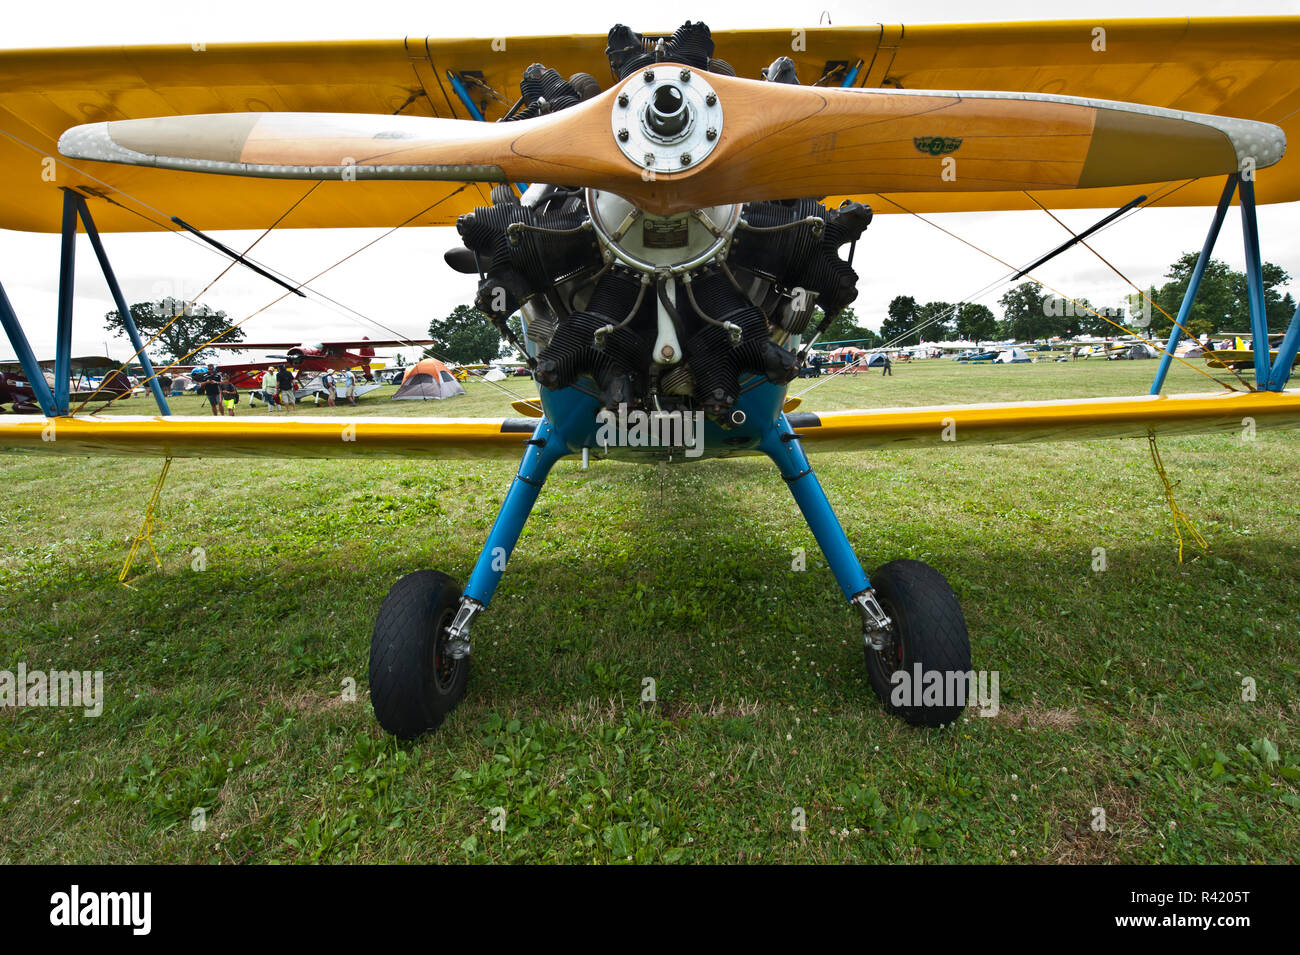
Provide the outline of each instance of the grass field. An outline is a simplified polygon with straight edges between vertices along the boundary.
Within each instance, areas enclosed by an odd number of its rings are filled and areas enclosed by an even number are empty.
[[[141,562],[131,590],[116,581],[160,462],[0,455],[5,498],[0,511],[0,668],[103,670],[106,702],[99,718],[57,708],[0,707],[0,862],[530,861],[1293,862],[1300,842],[1300,583],[1300,433],[1261,432],[1255,442],[1229,436],[1171,438],[1160,445],[1180,503],[1212,547],[1180,567],[1168,509],[1144,441],[831,454],[814,462],[865,564],[917,557],[943,570],[964,602],[977,669],[999,672],[1000,712],[986,719],[973,710],[947,730],[917,731],[884,714],[867,685],[859,629],[772,465],[757,458],[667,468],[561,462],[545,488],[491,608],[476,622],[474,667],[466,700],[435,736],[403,745],[381,734],[368,705],[365,670],[372,616],[389,585],[407,571],[431,566],[465,579],[515,468],[510,463],[175,461],[162,499],[158,570]],[[807,410],[1146,392],[1154,362],[969,367],[938,360],[826,383],[807,395]],[[432,406],[364,397],[355,414],[512,415],[506,395],[476,382],[466,397]],[[1211,390],[1204,377],[1175,366],[1169,390]],[[807,549],[807,571],[791,571],[793,549]],[[151,405],[135,398],[115,409],[143,414]],[[657,702],[640,701],[645,679],[655,680]],[[185,398],[179,413],[203,413],[201,399]],[[1257,698],[1243,702],[1243,679],[1254,680]],[[528,381],[504,383],[529,397]]]

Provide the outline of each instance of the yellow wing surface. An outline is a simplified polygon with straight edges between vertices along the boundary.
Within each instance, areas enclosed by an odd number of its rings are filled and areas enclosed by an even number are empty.
[[[49,419],[8,415],[0,420],[0,448],[59,454],[109,454],[190,457],[348,457],[352,456],[519,459],[534,427],[536,418],[496,419],[412,418],[243,418],[98,416]],[[823,412],[792,412],[789,419],[809,452],[1128,437],[1220,432],[1235,433],[1300,426],[1300,389],[1283,392],[1235,392]]]
[[[282,228],[452,224],[460,213],[488,202],[487,187],[476,183],[386,180],[308,182],[276,179],[214,177],[193,172],[66,160],[55,149],[59,135],[73,126],[103,121],[225,112],[340,112],[469,119],[470,113],[453,90],[448,73],[461,77],[477,107],[490,120],[499,118],[517,97],[520,74],[531,62],[594,75],[606,90],[614,85],[604,58],[605,34],[579,36],[258,44],[229,44],[0,51],[0,173],[12,187],[0,193],[0,228],[57,232],[62,185],[105,200],[91,206],[103,231],[149,231],[175,215],[202,229],[261,228],[279,220]],[[1300,133],[1300,17],[1272,17],[811,28],[806,30],[716,31],[716,53],[748,78],[782,54],[794,57],[802,82],[838,85],[846,75],[862,88],[1011,91],[1088,97],[1271,122]],[[897,199],[905,208],[922,212],[1034,208],[1019,191],[909,193]],[[1290,156],[1260,174],[1256,194],[1262,203],[1300,199],[1300,158]],[[1135,196],[1134,187],[1051,191],[1050,204],[1060,207],[1118,207]],[[1200,179],[1168,196],[1169,205],[1215,203],[1222,183]],[[887,196],[861,196],[879,212],[899,211]],[[1162,195],[1160,183],[1142,191]]]

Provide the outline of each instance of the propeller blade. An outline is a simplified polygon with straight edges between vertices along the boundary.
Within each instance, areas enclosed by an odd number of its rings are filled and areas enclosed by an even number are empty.
[[[211,114],[106,122],[74,127],[62,135],[58,149],[71,158],[260,177],[548,182],[614,191],[652,213],[669,214],[721,204],[788,197],[911,192],[1041,190],[1129,185],[1219,175],[1273,165],[1285,152],[1285,134],[1272,124],[1116,102],[1036,93],[823,88],[746,80],[658,63],[603,94],[557,113],[508,123],[362,114],[290,113]]]

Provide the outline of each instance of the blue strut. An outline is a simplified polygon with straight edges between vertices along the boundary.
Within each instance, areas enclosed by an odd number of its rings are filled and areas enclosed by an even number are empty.
[[[1238,176],[1234,174],[1228,177],[1217,207],[1215,215],[1185,292],[1179,312],[1159,364],[1150,394],[1155,395],[1160,394],[1174,355],[1184,331],[1228,209],[1238,184]]]
[[[851,599],[870,587],[870,582],[830,504],[802,448],[798,436],[782,413],[772,428],[767,430],[758,447],[774,461],[798,505],[846,599]]]
[[[548,474],[555,463],[570,452],[564,442],[548,420],[543,417],[534,431],[516,476],[512,483],[469,580],[463,592],[463,598],[477,602],[487,608],[504,572],[507,563]]]
[[[1260,247],[1254,196],[1254,182],[1243,178],[1239,184],[1238,193],[1240,201],[1245,250],[1247,287],[1256,383],[1260,389],[1267,389],[1270,376],[1270,353]]]

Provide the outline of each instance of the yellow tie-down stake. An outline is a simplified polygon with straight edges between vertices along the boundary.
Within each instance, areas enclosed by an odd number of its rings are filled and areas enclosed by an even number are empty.
[[[127,587],[131,586],[127,579],[142,544],[147,543],[156,565],[160,569],[162,565],[153,543],[152,536],[154,530],[162,526],[155,513],[156,509],[167,474],[173,459],[169,456],[165,460],[146,507],[143,521],[141,526],[131,543],[126,560],[119,575],[118,582]]]

